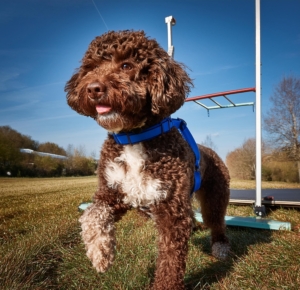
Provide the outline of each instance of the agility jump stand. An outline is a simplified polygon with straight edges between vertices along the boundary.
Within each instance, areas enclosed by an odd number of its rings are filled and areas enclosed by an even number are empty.
[[[257,217],[236,217],[226,216],[225,221],[226,225],[276,230],[291,230],[291,224],[288,222],[283,222],[271,220],[264,218],[266,215],[265,205],[262,205],[261,190],[261,161],[262,157],[261,152],[262,143],[261,116],[261,44],[260,21],[260,0],[255,0],[255,27],[256,43],[255,48],[256,62],[255,70],[256,80],[256,84],[255,88],[249,88],[229,91],[221,93],[217,93],[195,97],[188,98],[185,102],[193,101],[207,110],[209,116],[209,110],[215,109],[230,108],[244,106],[254,106],[254,103],[246,103],[236,104],[229,99],[227,95],[249,92],[255,92],[256,94],[255,110],[256,114],[256,199],[254,207],[254,212]],[[170,57],[174,58],[174,47],[172,44],[172,26],[176,24],[175,18],[173,16],[165,17],[165,23],[167,24],[168,32],[168,53]],[[219,97],[222,96],[231,104],[227,105],[222,105],[213,99],[215,97]],[[216,106],[209,107],[198,101],[204,99],[210,99]],[[203,222],[201,213],[195,211],[195,217],[198,222]]]
[[[262,217],[266,216],[264,204],[262,207],[260,199],[259,204],[256,203],[254,207],[254,212],[258,217],[249,217],[229,216],[225,216],[225,222],[227,226],[235,226],[255,228],[261,229],[278,230],[291,230],[291,224],[288,222],[284,222],[267,219]],[[226,96],[230,95],[251,92],[256,92],[256,88],[245,88],[243,89],[233,90],[229,91],[187,98],[186,101],[187,102],[193,101],[207,110],[209,117],[209,111],[215,109],[233,108],[237,107],[246,106],[254,106],[254,102],[242,103],[235,103]],[[231,104],[227,105],[222,105],[214,99],[212,99],[218,97],[223,97]],[[206,106],[198,100],[208,99],[213,102],[217,106]],[[194,213],[197,221],[203,223],[202,215],[199,211],[195,210]],[[256,193],[256,202],[258,196]]]

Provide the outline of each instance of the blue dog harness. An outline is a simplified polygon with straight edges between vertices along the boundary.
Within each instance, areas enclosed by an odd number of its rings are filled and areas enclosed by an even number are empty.
[[[132,133],[126,133],[112,134],[117,144],[126,145],[130,144],[134,144],[154,138],[164,133],[170,132],[171,128],[176,127],[186,141],[192,149],[195,156],[195,163],[194,182],[194,186],[191,194],[200,188],[201,184],[200,163],[200,153],[197,145],[192,135],[189,130],[185,121],[181,119],[175,119],[168,117],[163,120],[158,124],[146,129],[138,134]]]

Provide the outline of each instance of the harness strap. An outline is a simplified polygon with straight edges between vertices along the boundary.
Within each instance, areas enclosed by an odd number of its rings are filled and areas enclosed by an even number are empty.
[[[191,194],[200,188],[201,184],[200,163],[200,153],[197,145],[192,135],[189,130],[185,121],[181,119],[175,119],[168,117],[163,120],[158,124],[146,129],[139,133],[117,133],[119,134],[112,133],[113,136],[117,144],[126,145],[131,144],[135,144],[144,141],[152,139],[162,134],[170,131],[172,127],[176,127],[193,151],[195,158],[194,186]]]
[[[195,161],[194,182],[194,186],[191,194],[199,189],[201,185],[200,163],[200,152],[196,143],[192,135],[187,126],[186,122],[184,120],[177,118],[179,119],[172,119],[176,128],[177,128],[189,145],[193,151],[193,152],[195,156]]]

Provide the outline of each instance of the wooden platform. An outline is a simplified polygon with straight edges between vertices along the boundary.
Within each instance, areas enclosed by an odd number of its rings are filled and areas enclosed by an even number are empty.
[[[265,205],[271,206],[294,207],[300,207],[300,189],[262,189],[262,204]],[[238,204],[245,205],[254,204],[256,199],[255,192],[254,188],[250,190],[230,189],[230,199],[229,204]],[[273,199],[266,200],[265,197],[272,197]]]

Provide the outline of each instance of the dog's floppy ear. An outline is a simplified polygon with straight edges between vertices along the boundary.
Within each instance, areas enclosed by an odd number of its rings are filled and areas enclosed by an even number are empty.
[[[175,61],[164,52],[160,57],[153,58],[149,69],[150,77],[148,80],[148,90],[150,94],[152,102],[151,109],[153,114],[159,115],[166,117],[170,115],[180,108],[183,104],[190,90],[190,87],[193,86],[192,81],[186,72],[184,65],[181,64]]]
[[[85,97],[81,97],[80,98],[81,94],[80,81],[82,77],[82,73],[79,69],[79,71],[75,72],[69,81],[67,82],[64,90],[67,92],[67,101],[69,106],[74,110],[80,114],[87,116],[92,116],[94,113],[91,109],[88,103],[84,103],[87,101]]]
[[[77,84],[78,86],[78,81],[79,73],[77,72],[78,73],[74,73],[70,80],[67,82],[64,89],[67,94],[67,101],[70,107],[75,110],[75,111],[80,110],[80,106],[78,102],[78,93],[76,92]]]

